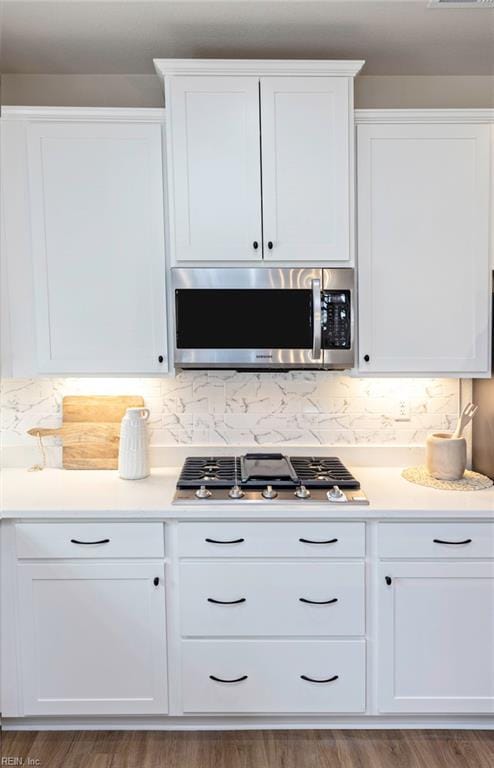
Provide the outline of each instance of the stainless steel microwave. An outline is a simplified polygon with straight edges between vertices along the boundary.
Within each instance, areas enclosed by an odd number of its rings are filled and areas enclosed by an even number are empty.
[[[255,370],[262,369],[346,369],[354,365],[354,270],[347,268],[173,268],[172,273],[175,307],[175,364],[178,368]]]

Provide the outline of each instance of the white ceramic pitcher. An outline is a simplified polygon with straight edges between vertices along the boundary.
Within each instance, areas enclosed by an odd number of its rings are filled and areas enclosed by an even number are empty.
[[[135,480],[147,477],[150,473],[148,444],[147,421],[150,415],[149,409],[140,407],[128,408],[121,424],[120,435],[118,469],[121,478]]]

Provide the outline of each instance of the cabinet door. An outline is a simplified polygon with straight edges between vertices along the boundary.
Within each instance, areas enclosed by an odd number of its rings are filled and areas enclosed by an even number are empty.
[[[19,597],[22,681],[25,715],[151,714],[167,712],[164,570],[162,563],[151,564],[52,564],[19,564]],[[158,585],[153,584],[156,577],[160,577]]]
[[[171,210],[171,238],[174,261],[230,261],[262,258],[259,111],[258,77],[171,77],[167,89],[170,124],[169,150],[170,160],[169,194]]]
[[[417,124],[413,125],[361,125],[358,129],[358,225],[360,370],[368,372],[486,374],[489,369],[489,277],[488,254],[489,204],[489,127],[483,125]]]
[[[161,124],[71,121],[67,122],[33,122],[28,130],[33,266],[39,372],[46,373],[150,373],[163,370],[166,353],[166,339]]]
[[[475,563],[429,563],[388,563],[380,566],[379,679],[379,708],[381,712],[424,713],[494,713],[494,565]],[[391,584],[385,583],[388,576],[392,579]]]
[[[317,77],[266,77],[261,79],[261,109],[264,253],[265,259],[291,261],[347,261],[350,257],[350,233],[349,216],[350,194],[349,135],[349,87],[347,78]]]

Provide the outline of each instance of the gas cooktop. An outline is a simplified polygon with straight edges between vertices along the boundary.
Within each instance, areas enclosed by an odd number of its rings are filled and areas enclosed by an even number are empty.
[[[276,500],[281,501],[369,504],[365,494],[361,491],[359,482],[337,457],[311,456],[301,456],[289,457],[279,453],[251,453],[238,457],[232,456],[214,457],[187,457],[178,480],[174,503],[215,501],[271,502]]]

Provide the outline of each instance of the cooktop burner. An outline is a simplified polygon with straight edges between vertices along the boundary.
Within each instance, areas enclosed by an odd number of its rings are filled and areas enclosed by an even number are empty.
[[[235,484],[240,477],[240,459],[237,457],[187,457],[177,483],[177,488],[198,488],[205,483],[210,487],[228,488]]]
[[[361,503],[368,503],[366,497],[360,490],[360,484],[338,458],[322,456],[299,456],[289,457],[279,453],[250,453],[240,457],[228,456],[190,457],[186,459],[178,480],[174,502],[212,499],[216,501],[229,500],[262,501],[278,499],[285,501],[302,500]]]
[[[292,457],[291,461],[298,477],[299,481],[307,486],[316,487],[323,487],[337,485],[342,488],[351,488],[356,489],[360,488],[360,484],[338,458],[334,457]]]

